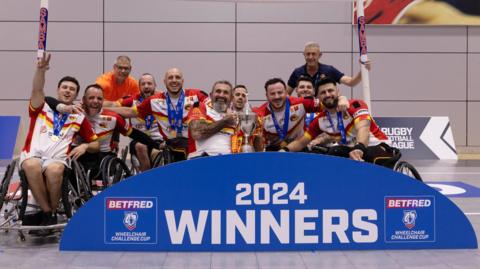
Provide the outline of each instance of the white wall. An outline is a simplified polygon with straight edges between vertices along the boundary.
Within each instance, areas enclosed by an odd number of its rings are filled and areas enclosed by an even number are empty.
[[[82,87],[92,82],[101,73],[110,69],[117,54],[128,54],[133,60],[133,76],[150,71],[160,82],[167,68],[177,66],[184,70],[187,87],[197,87],[208,91],[215,80],[224,79],[247,85],[256,104],[264,100],[263,84],[269,77],[278,76],[287,80],[293,68],[303,64],[302,47],[308,41],[318,41],[324,52],[323,61],[350,75],[358,71],[358,48],[355,27],[351,25],[351,4],[347,2],[274,3],[135,0],[50,0],[47,49],[52,53],[51,69],[48,73],[46,92],[53,96],[59,78],[65,75],[74,75],[80,80]],[[367,26],[369,56],[374,63],[371,74],[372,104],[376,116],[405,116],[446,115],[450,117],[457,146],[480,146],[480,127],[474,115],[480,114],[480,27]],[[0,115],[26,115],[35,60],[39,10],[39,0],[1,0],[0,19],[0,77],[3,87],[0,97]],[[341,90],[348,96],[361,97],[361,88],[345,88]],[[28,124],[24,117],[24,125]]]

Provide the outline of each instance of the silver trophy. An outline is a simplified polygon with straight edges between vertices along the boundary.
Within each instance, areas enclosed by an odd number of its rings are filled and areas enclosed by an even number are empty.
[[[246,153],[250,152],[254,152],[254,148],[248,143],[249,138],[252,134],[256,127],[256,115],[253,111],[252,112],[247,102],[246,107],[246,108],[243,113],[239,113],[238,116],[240,127],[244,135],[244,138],[242,148],[242,152]]]

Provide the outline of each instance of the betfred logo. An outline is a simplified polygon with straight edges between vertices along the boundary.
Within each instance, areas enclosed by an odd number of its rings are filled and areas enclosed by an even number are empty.
[[[149,209],[153,208],[153,201],[149,200],[133,199],[119,199],[107,198],[106,201],[106,209],[109,210],[122,210],[143,209]]]
[[[429,207],[433,204],[432,203],[431,199],[422,199],[402,198],[387,198],[386,200],[386,204],[387,208],[424,208]]]

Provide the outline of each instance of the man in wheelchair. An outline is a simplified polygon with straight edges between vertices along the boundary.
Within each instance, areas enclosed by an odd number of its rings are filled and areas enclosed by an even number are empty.
[[[45,101],[44,89],[46,72],[49,68],[50,54],[44,54],[42,58],[38,59],[33,81],[29,110],[30,124],[25,144],[20,157],[20,167],[26,178],[29,187],[36,201],[41,209],[41,221],[40,225],[45,226],[53,225],[57,223],[56,211],[60,202],[61,189],[65,167],[68,167],[67,158],[75,159],[87,152],[97,152],[100,145],[95,141],[97,137],[85,115],[76,113],[60,113],[54,110]],[[72,104],[79,92],[79,83],[74,77],[63,77],[58,83],[57,98],[66,104]],[[85,142],[74,149],[70,147],[75,136],[81,136]],[[50,234],[49,230],[41,230],[40,234]]]
[[[158,148],[158,144],[154,141],[146,134],[132,127],[118,114],[110,110],[103,108],[104,97],[103,96],[103,90],[99,84],[93,84],[86,87],[84,95],[82,99],[85,114],[89,122],[91,123],[96,134],[100,145],[100,151],[97,153],[87,153],[78,160],[84,167],[85,171],[89,171],[90,179],[96,179],[94,177],[100,173],[100,165],[107,156],[116,156],[112,139],[115,132],[118,132],[125,136],[128,136],[152,148]],[[71,111],[77,109],[74,104],[62,104],[60,101],[47,96],[47,102],[60,111]]]
[[[284,151],[301,151],[314,140],[313,146],[318,145],[326,146],[324,152],[326,154],[349,158],[359,161],[365,161],[382,165],[393,168],[393,166],[400,157],[399,151],[390,147],[390,142],[388,137],[383,133],[370,114],[367,106],[363,101],[353,99],[349,101],[350,107],[344,112],[338,112],[337,108],[339,92],[335,81],[327,77],[319,81],[318,85],[316,86],[317,94],[325,109],[318,114],[310,124],[304,136],[292,142],[282,149]]]

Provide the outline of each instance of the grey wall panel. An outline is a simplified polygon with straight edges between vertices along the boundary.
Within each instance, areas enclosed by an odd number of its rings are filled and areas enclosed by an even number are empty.
[[[469,52],[480,52],[480,27],[475,27],[471,26],[469,27],[468,28],[468,48]]]
[[[479,74],[480,70],[480,54],[469,54],[468,57],[468,99],[471,100],[475,100],[480,101],[480,78]]]
[[[177,1],[139,0],[134,1],[128,0],[105,0],[105,21],[143,21],[166,22],[235,22],[235,4],[231,3],[195,1]]]
[[[60,78],[66,75],[70,75],[76,77],[79,81],[82,88],[95,80],[95,79],[102,71],[101,67],[102,59],[101,53],[93,52],[77,52],[73,53],[65,52],[57,52],[52,54],[49,71],[47,71],[46,80],[45,93],[51,95],[56,96],[57,83]],[[2,99],[29,99],[31,91],[33,74],[35,69],[36,57],[36,53],[32,52],[0,52],[1,59],[6,63],[16,63],[13,65],[7,65],[5,64],[0,66],[0,72],[4,77],[3,81]]]
[[[102,50],[102,23],[64,22],[52,22],[48,24],[47,43],[47,50]],[[0,50],[36,50],[38,37],[38,23],[34,22],[0,22],[0,37],[2,37],[2,42],[0,42]]]
[[[304,59],[302,54],[298,53],[239,53],[237,57],[237,83],[246,85],[249,89],[249,98],[257,100],[265,100],[265,96],[264,83],[269,79],[273,77],[280,77],[286,82],[287,82],[292,71],[297,67],[304,64]],[[350,59],[350,53],[326,53],[322,58],[323,62],[334,65],[340,70],[347,70],[346,73],[349,73],[351,64]],[[349,88],[342,87],[342,91],[349,93]]]
[[[322,1],[315,3],[280,3],[276,2],[272,3],[238,3],[237,6],[238,22],[313,22],[336,23],[351,23],[352,17],[352,5],[350,2],[342,1],[337,1],[323,2]]]
[[[372,61],[372,71],[370,72],[371,92],[371,100],[465,100],[466,96],[466,58],[464,54],[428,54],[406,53],[395,54],[391,53],[373,53],[368,55]],[[361,83],[354,89],[354,94],[361,93]],[[356,73],[358,69],[358,64],[354,64],[354,69]]]
[[[235,78],[235,57],[234,53],[152,53],[135,52],[137,53],[125,53],[131,57],[133,65],[132,75],[137,78],[143,73],[147,72],[154,75],[159,89],[165,89],[163,81],[164,75],[167,69],[174,67],[180,68],[184,72],[185,88],[199,88],[207,92],[210,92],[211,87],[216,80],[221,80],[225,79],[233,83]],[[106,53],[105,62],[111,64],[119,53]],[[109,66],[105,69],[110,70]]]
[[[228,23],[211,24],[209,23],[198,23],[194,24],[190,23],[107,23],[105,26],[105,46],[106,50],[119,51],[233,51],[235,48],[235,25]],[[128,38],[126,38],[126,33],[129,33]]]
[[[69,22],[60,22],[56,23],[50,23],[47,36],[47,49],[54,50],[68,50],[91,51],[101,51],[103,48],[103,27],[101,23]]]
[[[38,23],[30,22],[0,22],[0,37],[2,41],[0,44],[0,50],[32,50],[37,48],[38,32]]]
[[[372,102],[373,112],[375,116],[391,117],[400,116],[447,116],[449,117],[456,146],[466,146],[466,106],[465,102],[389,102],[375,101],[377,102]]]
[[[103,0],[84,0],[80,1],[74,0],[62,0],[60,1],[49,1],[49,20],[76,21],[98,21],[102,20],[103,8]],[[40,0],[1,0],[0,16],[0,20],[27,21],[38,21],[39,18]]]
[[[5,21],[5,20],[18,21],[26,20],[31,21],[38,21],[39,17],[40,1],[36,0],[27,0],[23,1],[13,0],[2,0],[1,4],[0,13],[0,20]]]
[[[468,145],[471,146],[480,146],[480,126],[478,123],[478,116],[476,115],[480,115],[480,102],[469,102],[468,105]]]
[[[385,26],[367,26],[367,47],[369,52],[458,52],[466,52],[467,45],[466,32],[466,27],[461,26],[457,27],[439,27],[417,26],[403,26],[399,27]],[[354,51],[359,52],[358,39],[358,33],[355,28],[354,35]]]
[[[243,51],[303,51],[305,43],[311,41],[318,41],[323,51],[344,52],[349,52],[351,49],[351,29],[350,25],[332,24],[249,24],[238,24],[237,28],[238,50]]]

